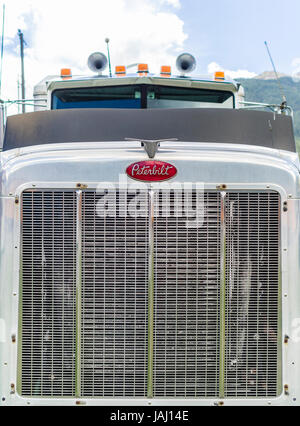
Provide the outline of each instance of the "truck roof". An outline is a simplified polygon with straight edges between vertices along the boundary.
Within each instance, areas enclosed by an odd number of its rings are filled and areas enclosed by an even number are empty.
[[[175,138],[182,142],[226,143],[232,144],[251,145],[296,152],[292,118],[284,115],[277,115],[267,112],[227,109],[209,108],[199,109],[144,109],[139,110],[125,109],[78,109],[43,111],[8,117],[3,149],[5,151],[17,148],[55,143],[98,142],[125,141],[125,138],[132,138],[144,140],[157,140]]]
[[[154,74],[150,74],[142,77],[135,74],[128,74],[125,76],[120,77],[114,76],[110,77],[106,75],[75,76],[68,78],[57,76],[49,76],[47,77],[35,86],[35,91],[39,91],[41,87],[46,86],[48,91],[65,88],[75,88],[97,86],[121,85],[132,84],[144,84],[167,85],[183,87],[203,87],[203,85],[209,85],[210,88],[217,90],[230,90],[236,92],[240,86],[236,81],[228,79],[219,81],[215,80],[210,76],[187,76],[183,77],[173,75],[169,77],[164,77]]]

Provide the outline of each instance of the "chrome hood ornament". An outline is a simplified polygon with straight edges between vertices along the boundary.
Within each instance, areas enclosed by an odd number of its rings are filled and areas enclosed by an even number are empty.
[[[157,140],[147,140],[131,138],[125,138],[126,141],[134,141],[141,142],[141,146],[144,147],[144,148],[150,159],[154,159],[159,147],[161,142],[165,142],[178,141],[178,139],[176,138],[165,139]]]

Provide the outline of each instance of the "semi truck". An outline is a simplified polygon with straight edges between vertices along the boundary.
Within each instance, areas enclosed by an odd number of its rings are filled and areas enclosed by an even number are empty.
[[[35,112],[8,117],[5,128],[0,172],[0,405],[194,406],[215,405],[300,405],[300,165],[295,146],[292,115],[286,105],[255,105],[245,103],[243,87],[220,72],[206,78],[194,76],[195,60],[191,54],[180,54],[174,74],[170,66],[162,66],[160,74],[151,74],[147,64],[136,64],[137,72],[131,72],[124,66],[117,66],[114,75],[106,75],[107,57],[97,52],[88,59],[93,75],[75,77],[70,69],[63,69],[60,75],[48,77],[34,88]]]

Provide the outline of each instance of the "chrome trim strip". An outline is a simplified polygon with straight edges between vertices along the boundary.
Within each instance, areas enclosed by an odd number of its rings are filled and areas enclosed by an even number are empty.
[[[277,396],[281,395],[283,391],[283,355],[282,351],[284,343],[283,328],[283,289],[282,291],[283,285],[282,262],[282,248],[283,250],[282,241],[282,225],[283,203],[282,196],[283,195],[279,194],[278,203],[278,233],[279,237],[278,248],[278,315],[277,346],[278,355],[277,364]]]
[[[155,262],[154,264],[154,195],[155,195],[153,190],[149,190],[148,196],[149,224],[149,261],[148,268],[149,266],[148,277],[148,359],[147,392],[147,398],[153,398],[153,375],[154,353],[154,345],[153,341],[154,337],[154,275]]]
[[[76,397],[81,397],[81,332],[82,294],[82,204],[83,194],[81,190],[76,191],[76,216],[77,220],[76,229],[76,351],[75,374],[75,387]]]
[[[21,396],[22,392],[22,359],[23,355],[22,351],[23,341],[23,192],[22,195],[19,199],[20,200],[19,205],[20,206],[16,205],[16,209],[21,209],[19,210],[20,224],[20,229],[19,252],[20,259],[19,268],[19,293],[18,310],[19,308],[18,315],[18,336],[17,340],[18,344],[17,355],[17,378],[16,383],[17,387],[17,391]]]
[[[226,206],[226,192],[221,192],[221,200],[220,223],[220,336],[219,359],[219,397],[224,399],[225,395],[225,360],[226,356],[225,352],[226,338],[226,274],[226,224],[225,220]]]

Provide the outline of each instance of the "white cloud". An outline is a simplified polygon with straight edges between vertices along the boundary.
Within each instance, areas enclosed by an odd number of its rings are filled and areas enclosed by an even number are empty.
[[[164,4],[164,3],[168,5],[173,6],[175,8],[180,9],[181,6],[180,1],[181,0],[161,0],[161,3]]]
[[[129,64],[137,62],[149,62],[152,72],[157,72],[161,64],[169,64],[174,65],[177,54],[183,50],[183,46],[187,36],[184,32],[184,22],[176,15],[176,11],[180,6],[180,0],[109,0],[86,0],[82,3],[66,0],[52,0],[51,2],[43,0],[9,0],[6,5],[6,24],[5,53],[3,67],[2,98],[17,98],[17,81],[20,74],[20,64],[17,31],[21,27],[28,45],[26,49],[25,69],[27,88],[27,98],[32,96],[32,89],[36,83],[47,75],[58,74],[62,67],[72,67],[73,75],[90,73],[87,66],[87,59],[90,53],[97,51],[106,52],[105,38],[109,37],[111,41],[111,50],[112,64]]]
[[[300,73],[300,58],[295,58],[294,60],[293,58],[292,65],[292,74],[294,75]]]
[[[251,72],[247,70],[235,70],[237,71],[231,70],[227,70],[225,69],[217,63],[213,62],[208,65],[208,72],[209,74],[213,74],[217,71],[224,71],[227,78],[235,79],[240,78],[252,78],[256,76],[257,74],[253,72]]]

